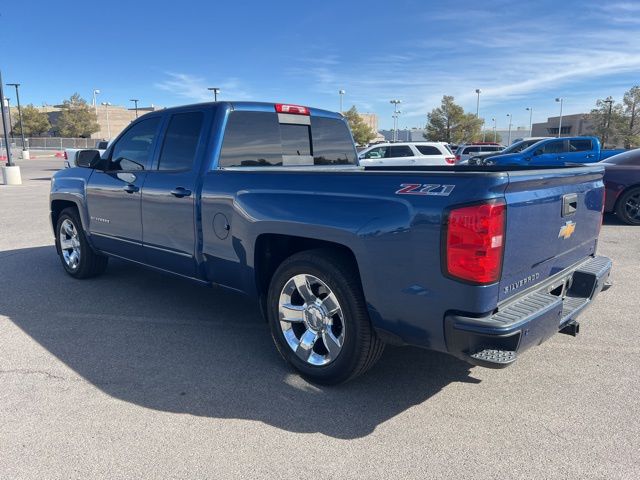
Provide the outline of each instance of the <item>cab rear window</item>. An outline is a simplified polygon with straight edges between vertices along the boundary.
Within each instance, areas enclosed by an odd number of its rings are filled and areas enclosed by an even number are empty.
[[[356,164],[355,148],[347,124],[343,120],[320,117],[311,117],[309,125],[293,123],[279,123],[277,114],[269,112],[246,112],[241,111],[230,113],[225,132],[219,163],[219,167],[266,166],[264,167],[296,164],[295,157],[301,158],[300,165],[336,165]]]

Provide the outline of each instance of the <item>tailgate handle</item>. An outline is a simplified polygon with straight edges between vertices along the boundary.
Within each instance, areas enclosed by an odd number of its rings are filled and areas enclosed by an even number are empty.
[[[575,192],[571,194],[563,195],[562,217],[566,217],[575,214],[578,206],[578,196]]]

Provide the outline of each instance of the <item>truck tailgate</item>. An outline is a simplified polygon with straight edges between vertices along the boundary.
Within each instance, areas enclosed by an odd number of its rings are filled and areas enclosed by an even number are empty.
[[[505,191],[507,206],[504,255],[499,300],[504,300],[576,264],[595,252],[601,222],[604,188],[602,179],[604,170],[600,165],[574,168],[549,171],[518,171],[509,173],[509,183]]]

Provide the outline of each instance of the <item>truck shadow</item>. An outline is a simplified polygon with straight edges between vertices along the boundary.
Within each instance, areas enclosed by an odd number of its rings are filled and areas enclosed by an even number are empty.
[[[0,312],[76,373],[108,395],[147,408],[209,417],[255,420],[292,432],[319,432],[332,437],[349,439],[367,436],[379,425],[409,408],[425,401],[452,382],[480,382],[469,376],[471,366],[452,357],[414,348],[388,348],[379,363],[363,377],[339,387],[320,387],[307,383],[290,370],[280,358],[272,344],[268,329],[252,302],[243,297],[214,289],[200,288],[192,283],[113,260],[106,274],[96,279],[77,281],[65,275],[52,246],[0,252],[0,278],[10,281],[11,293],[4,292]]]

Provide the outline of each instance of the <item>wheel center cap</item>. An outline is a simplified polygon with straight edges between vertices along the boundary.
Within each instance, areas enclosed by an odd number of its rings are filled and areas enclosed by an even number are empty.
[[[304,315],[305,321],[310,328],[317,331],[321,330],[324,326],[324,315],[321,309],[315,305],[311,305],[306,308]]]

